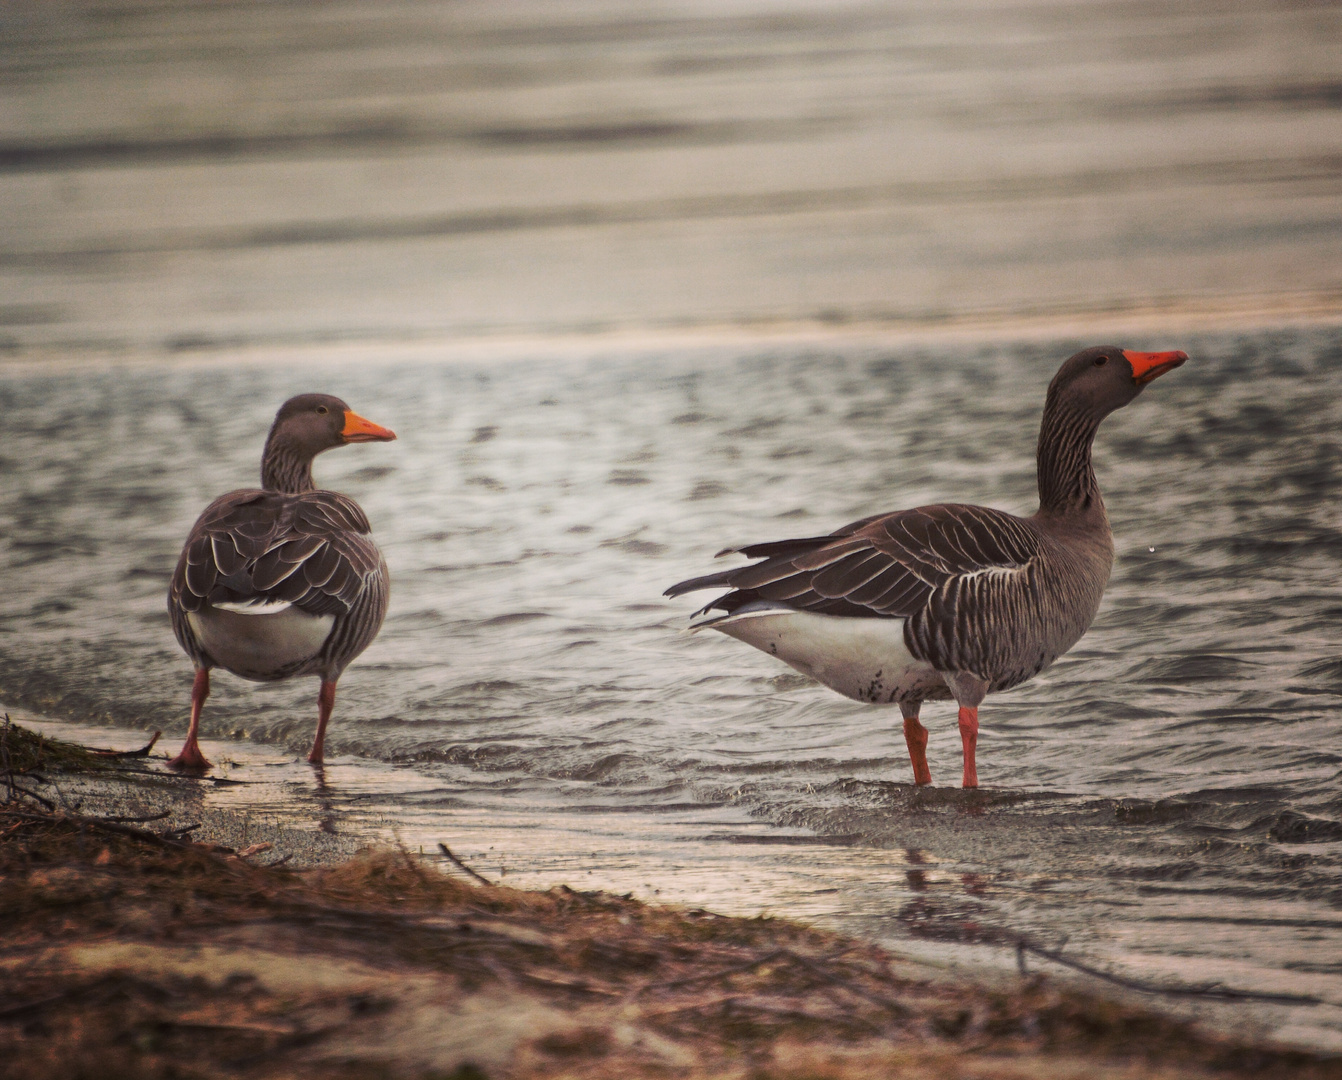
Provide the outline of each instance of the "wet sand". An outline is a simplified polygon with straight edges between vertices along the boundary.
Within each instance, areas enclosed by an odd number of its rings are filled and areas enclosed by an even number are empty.
[[[247,742],[205,740],[202,747],[217,766],[205,777],[178,776],[163,768],[172,734],[127,776],[64,774],[40,790],[62,809],[96,817],[157,817],[152,829],[235,851],[258,850],[254,863],[309,869],[336,866],[364,850],[398,850],[451,875],[464,876],[439,853],[440,842],[493,883],[542,893],[573,889],[746,920],[783,918],[857,938],[920,971],[920,977],[981,996],[1036,983],[1083,995],[1096,995],[1122,1009],[1151,1010],[1173,1024],[1193,1024],[1212,1039],[1248,1039],[1255,1045],[1328,1049],[1327,1019],[1313,1020],[1310,1003],[1291,982],[1272,986],[1218,979],[1210,996],[1183,991],[1206,984],[1198,977],[1127,970],[1064,947],[1066,959],[1093,969],[1079,972],[1036,951],[1021,959],[1016,938],[1002,939],[989,925],[957,924],[946,932],[895,938],[851,909],[854,900],[825,885],[859,869],[878,881],[894,872],[936,879],[939,868],[909,851],[862,851],[804,829],[782,829],[735,806],[602,816],[588,812],[552,813],[542,822],[531,810],[488,810],[434,797],[439,785],[410,769],[339,757],[318,772],[303,761]],[[126,751],[143,748],[152,732],[72,724],[10,709],[13,720],[50,738]],[[1033,941],[1028,934],[1019,939],[1048,951],[1057,941]],[[1134,977],[1147,991],[1120,985]],[[1153,1049],[1163,1066],[1174,1061]]]
[[[266,821],[211,805],[210,793],[227,789],[234,778],[193,779],[165,775],[155,759],[132,759],[91,775],[49,768],[6,775],[58,807],[23,794],[0,806],[0,901],[7,922],[0,1041],[13,1075],[43,1080],[95,1070],[100,1077],[221,1076],[349,1077],[724,1077],[990,1076],[999,1078],[1342,1077],[1339,1062],[1274,1047],[1261,1038],[1212,1036],[1127,994],[1090,994],[1064,979],[957,969],[943,957],[915,958],[784,920],[731,918],[699,908],[648,906],[627,897],[561,885],[536,893],[480,882],[461,863],[435,865],[404,847],[349,858],[352,835],[337,839],[301,805]]]

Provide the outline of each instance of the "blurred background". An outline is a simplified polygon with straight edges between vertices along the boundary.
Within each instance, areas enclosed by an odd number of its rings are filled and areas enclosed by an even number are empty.
[[[0,345],[12,356],[155,352],[643,329],[994,325],[1018,319],[1185,313],[1210,320],[1329,316],[1342,310],[1342,8],[1332,1],[1200,0],[1184,3],[940,0],[864,3],[731,0],[657,2],[181,2],[49,2],[0,4]]]

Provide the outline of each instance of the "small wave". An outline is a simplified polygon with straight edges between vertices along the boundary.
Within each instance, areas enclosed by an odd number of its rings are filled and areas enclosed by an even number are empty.
[[[551,618],[547,612],[524,611],[522,612],[514,612],[492,617],[475,624],[480,627],[496,627],[507,626],[538,619]]]
[[[1342,692],[1342,658],[1329,658],[1307,664],[1296,672],[1297,677],[1314,680],[1338,692]]]
[[[1114,818],[1123,824],[1142,825],[1160,825],[1187,820],[1199,811],[1205,804],[1175,800],[1160,800],[1153,802],[1144,802],[1136,800],[1124,800],[1114,805]]]
[[[547,774],[556,778],[586,781],[604,780],[618,772],[637,767],[641,774],[644,770],[644,762],[636,755],[625,752],[606,754],[595,761],[564,768],[549,770]]]
[[[1178,655],[1151,659],[1141,662],[1126,673],[1126,678],[1149,682],[1182,683],[1250,678],[1261,665],[1216,653]]]
[[[1267,831],[1270,838],[1280,843],[1299,844],[1321,843],[1342,840],[1342,822],[1312,817],[1293,811],[1287,810],[1277,815],[1272,821]]]
[[[860,833],[821,835],[798,835],[773,832],[761,832],[759,833],[708,833],[701,838],[705,841],[740,844],[795,846],[855,846],[866,838]]]

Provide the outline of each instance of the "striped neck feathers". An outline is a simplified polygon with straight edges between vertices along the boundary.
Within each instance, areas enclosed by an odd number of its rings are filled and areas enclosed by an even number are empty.
[[[1050,392],[1043,415],[1037,451],[1037,479],[1041,513],[1075,515],[1087,513],[1097,508],[1103,515],[1104,505],[1092,465],[1092,444],[1102,417],[1081,409]]]
[[[312,455],[272,432],[267,441],[261,465],[261,481],[263,489],[290,494],[296,494],[315,490],[312,472]]]

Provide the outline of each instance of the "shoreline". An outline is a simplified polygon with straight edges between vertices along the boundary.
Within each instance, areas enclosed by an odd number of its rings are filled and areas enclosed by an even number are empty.
[[[596,876],[573,853],[530,849],[561,834],[563,822],[549,822],[546,836],[536,835],[538,810],[528,807],[492,824],[485,840],[514,840],[497,853],[477,835],[468,809],[450,808],[429,818],[394,795],[412,796],[416,780],[430,794],[437,782],[412,768],[356,759],[330,761],[323,781],[313,785],[313,769],[298,757],[246,741],[206,741],[217,768],[205,778],[179,777],[160,768],[180,733],[172,733],[155,749],[149,777],[65,777],[48,794],[74,813],[157,818],[154,829],[185,829],[189,839],[238,851],[264,845],[257,862],[305,872],[323,872],[367,851],[398,849],[404,855],[456,874],[432,848],[445,839],[473,870],[482,868],[492,883],[539,894],[575,886],[663,910],[714,910],[719,918],[749,921],[781,917],[895,956],[933,978],[988,994],[1033,981],[1099,999],[1116,1008],[1154,1014],[1170,1024],[1192,1025],[1213,1040],[1241,1040],[1256,1046],[1282,1046],[1342,1064],[1331,1044],[1298,1037],[1274,1042],[1274,1026],[1260,1004],[1151,993],[1107,984],[1099,970],[1079,973],[1049,961],[1046,953],[1022,959],[1009,943],[962,943],[873,933],[863,923],[810,911],[789,901],[805,895],[806,878],[795,863],[773,865],[765,877],[751,860],[777,859],[777,843],[753,843],[725,852],[702,848],[701,876],[759,877],[754,893],[739,887],[707,895],[685,880],[684,865],[650,847],[633,853],[631,869],[621,875],[592,855]],[[124,727],[72,723],[11,709],[14,721],[50,737],[122,751],[139,751],[152,733]],[[800,836],[773,837],[779,831],[765,822],[752,822],[772,840],[788,840],[788,855],[817,860],[812,875],[824,876],[826,858],[864,855]],[[628,839],[629,813],[598,823]],[[594,835],[587,831],[567,840],[585,848]],[[715,861],[725,856],[735,863],[729,872]],[[713,832],[721,836],[722,820],[713,821]],[[769,895],[774,888],[772,902],[749,903]]]
[[[32,347],[0,357],[0,374],[17,375],[169,367],[207,368],[259,364],[477,363],[533,359],[582,360],[620,355],[767,347],[907,348],[938,345],[970,347],[998,341],[1030,343],[1067,339],[1095,341],[1112,334],[1114,338],[1266,332],[1278,329],[1328,329],[1342,325],[1342,299],[1334,292],[1225,298],[1180,298],[1102,307],[1038,311],[974,311],[929,315],[795,319],[782,317],[670,324],[629,324],[521,329],[503,327],[420,333],[405,336],[371,334],[293,341],[259,339],[241,342],[222,338],[185,348],[134,342],[105,343],[81,342]]]
[[[532,892],[471,879],[441,856],[417,857],[403,847],[370,854],[358,839],[209,806],[201,788],[235,780],[172,777],[134,757],[90,773],[44,770],[45,782],[25,779],[52,807],[19,795],[0,808],[8,823],[0,853],[9,942],[0,961],[12,982],[0,1009],[0,1043],[34,1067],[20,1075],[54,1077],[95,1051],[122,1055],[127,1075],[157,1076],[189,1063],[187,1075],[390,1076],[524,1077],[531,1076],[855,1077],[868,1075],[1037,1077],[1342,1076],[1342,1059],[1272,1045],[1264,1038],[1212,1034],[1170,1011],[1120,993],[1095,993],[1048,973],[976,972],[783,919],[734,917],[560,885]]]

